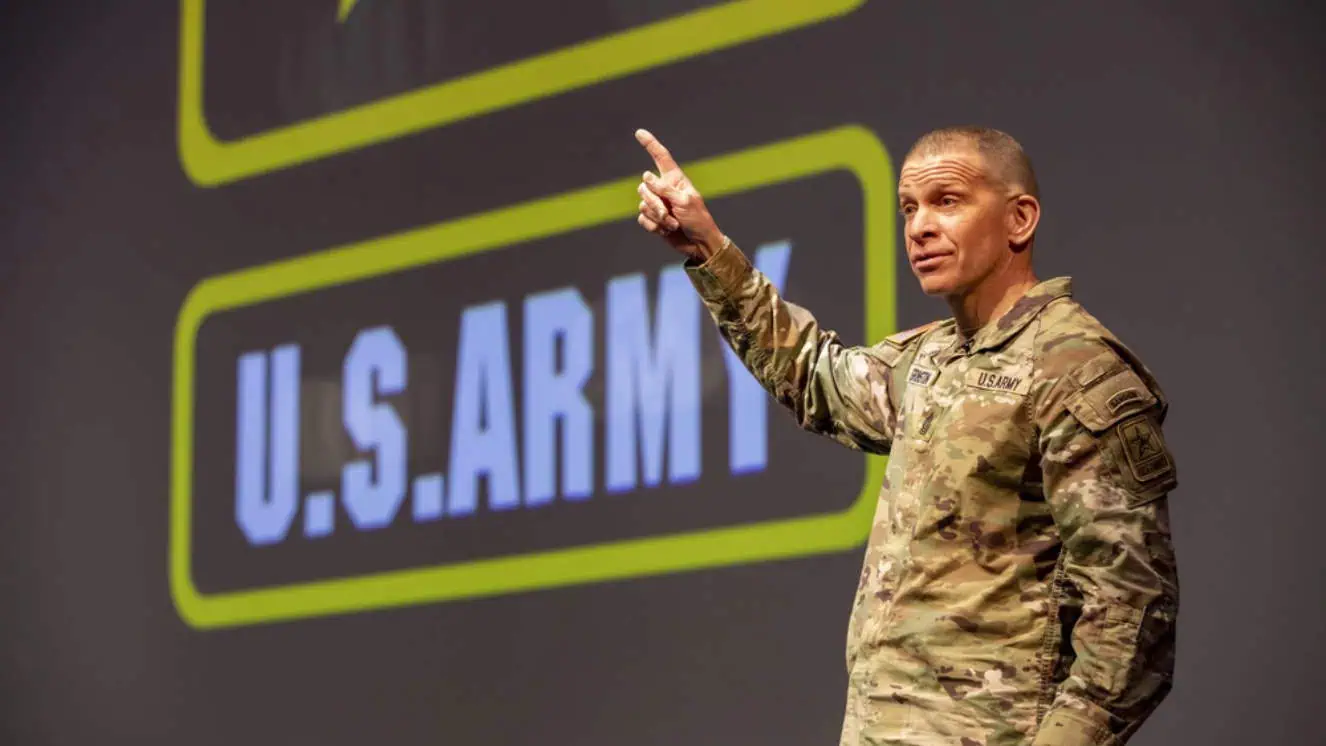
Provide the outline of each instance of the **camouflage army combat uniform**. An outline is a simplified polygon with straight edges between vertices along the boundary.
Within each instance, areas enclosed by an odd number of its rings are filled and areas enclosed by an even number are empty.
[[[871,347],[847,347],[802,308],[787,302],[730,242],[701,266],[687,261],[687,272],[726,339],[761,383],[805,427],[851,448],[890,456],[852,612],[847,640],[848,692],[841,746],[1099,746],[1123,744],[1171,690],[1179,586],[1168,526],[1167,493],[1176,486],[1176,470],[1160,429],[1168,405],[1156,381],[1136,358],[1073,299],[1068,277],[1043,282],[964,343],[951,319],[895,335]]]

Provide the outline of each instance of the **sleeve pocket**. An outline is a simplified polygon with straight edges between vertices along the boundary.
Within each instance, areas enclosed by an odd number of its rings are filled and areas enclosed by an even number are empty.
[[[1089,627],[1089,655],[1078,657],[1085,665],[1084,676],[1092,687],[1102,690],[1105,702],[1123,691],[1127,683],[1128,674],[1136,656],[1138,636],[1144,611],[1122,603],[1111,603],[1105,606],[1103,613],[1097,617],[1098,621]]]

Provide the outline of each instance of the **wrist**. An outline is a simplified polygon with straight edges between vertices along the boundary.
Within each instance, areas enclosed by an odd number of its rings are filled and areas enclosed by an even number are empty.
[[[720,231],[710,235],[696,240],[694,244],[695,248],[693,255],[695,261],[701,263],[707,262],[710,258],[724,249],[730,244],[730,239]]]

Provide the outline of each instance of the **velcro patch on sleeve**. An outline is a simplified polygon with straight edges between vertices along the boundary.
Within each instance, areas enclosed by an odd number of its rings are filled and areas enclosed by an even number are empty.
[[[1138,482],[1148,483],[1173,472],[1173,464],[1165,444],[1148,417],[1140,416],[1119,425],[1119,435],[1130,469]]]
[[[1088,388],[1101,379],[1126,367],[1126,365],[1122,359],[1111,351],[1106,350],[1099,353],[1078,368],[1074,374],[1074,378],[1079,386],[1083,388]]]
[[[1082,424],[1093,432],[1099,433],[1129,416],[1147,410],[1159,401],[1138,375],[1130,368],[1125,366],[1103,377],[1096,378],[1090,385],[1071,396],[1066,403],[1069,409]]]

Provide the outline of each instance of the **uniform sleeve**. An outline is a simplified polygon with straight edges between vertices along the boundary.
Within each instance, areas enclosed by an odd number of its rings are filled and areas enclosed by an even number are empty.
[[[1166,406],[1125,361],[1107,350],[1061,379],[1039,412],[1043,486],[1064,545],[1055,586],[1062,591],[1059,615],[1071,643],[1071,665],[1043,719],[1032,746],[1119,746],[1128,740],[1170,692],[1175,658],[1175,629],[1179,596],[1177,566],[1169,529],[1168,494],[1177,484],[1175,464],[1161,432]]]
[[[792,413],[802,428],[830,438],[853,449],[880,454],[888,453],[897,422],[897,407],[891,371],[902,349],[883,342],[880,348],[848,347],[841,342],[835,332],[823,329],[807,310],[782,299],[770,280],[754,268],[739,248],[729,241],[702,265],[688,260],[684,266],[717,327],[738,358],[775,400]]]

